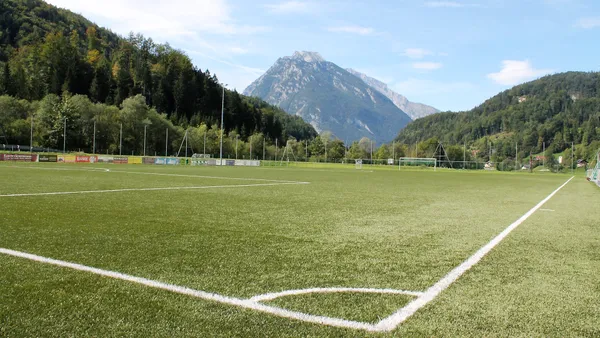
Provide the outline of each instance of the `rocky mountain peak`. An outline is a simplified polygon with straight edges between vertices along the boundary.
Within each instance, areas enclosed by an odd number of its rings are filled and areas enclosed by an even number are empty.
[[[306,62],[324,62],[325,60],[318,52],[302,51],[297,51],[293,53],[292,59],[298,59],[303,60]]]

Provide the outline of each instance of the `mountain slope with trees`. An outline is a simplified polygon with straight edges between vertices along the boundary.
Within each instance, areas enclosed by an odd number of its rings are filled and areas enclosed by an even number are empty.
[[[411,144],[432,138],[448,144],[470,145],[479,150],[481,154],[489,154],[488,148],[493,150],[496,160],[501,160],[515,155],[515,149],[519,149],[519,158],[543,152],[544,142],[548,153],[559,153],[570,148],[572,143],[579,146],[575,148],[578,157],[591,159],[600,147],[600,72],[567,72],[548,76],[511,88],[491,98],[472,110],[458,113],[446,112],[432,115],[413,121],[397,135],[396,141]]]
[[[22,111],[1,109],[0,114],[0,136],[16,142],[15,125],[25,124],[43,107],[48,107],[36,122],[36,145],[58,148],[57,139],[47,135],[58,134],[61,124],[55,122],[67,118],[69,128],[76,128],[80,134],[101,117],[85,112],[79,115],[71,113],[69,100],[84,101],[84,96],[104,114],[106,110],[117,110],[116,117],[111,120],[113,124],[124,122],[123,104],[126,99],[137,97],[136,102],[145,104],[165,124],[179,126],[173,130],[181,136],[184,128],[202,126],[206,129],[218,129],[221,111],[222,89],[217,77],[208,71],[202,71],[193,65],[189,57],[168,45],[155,43],[152,39],[131,33],[127,38],[123,38],[90,22],[82,16],[57,8],[39,0],[2,0],[0,5],[0,95],[9,96],[0,101],[13,106],[19,100],[26,100],[31,107]],[[315,138],[317,132],[299,117],[289,115],[280,109],[255,98],[246,97],[234,91],[225,90],[225,133],[244,140],[255,134],[260,134],[272,142],[276,139],[281,143],[291,137],[300,140]],[[139,121],[131,121],[133,133],[138,134],[151,117],[139,114]],[[90,148],[87,142],[70,144],[70,148]],[[100,149],[114,148],[115,144],[100,144]]]

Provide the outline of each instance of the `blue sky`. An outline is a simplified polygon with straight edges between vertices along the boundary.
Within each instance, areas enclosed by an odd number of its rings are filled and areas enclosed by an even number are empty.
[[[425,103],[442,110],[467,110],[499,92],[512,86],[547,74],[572,70],[600,71],[600,1],[567,0],[477,1],[430,1],[410,0],[381,1],[243,0],[106,0],[101,1],[47,0],[52,4],[80,13],[97,23],[123,35],[131,31],[140,32],[158,42],[169,42],[173,47],[185,51],[199,68],[216,73],[220,80],[241,92],[265,71],[280,57],[290,55],[297,50],[317,51],[326,59],[346,68],[353,68],[385,82],[393,89],[412,101]]]

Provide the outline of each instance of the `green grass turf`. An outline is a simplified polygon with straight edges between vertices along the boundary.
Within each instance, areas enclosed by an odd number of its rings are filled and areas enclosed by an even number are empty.
[[[375,323],[390,315],[411,301],[415,297],[404,295],[376,294],[362,293],[326,293],[324,294],[315,293],[310,294],[282,297],[266,303],[272,305],[305,313],[335,317],[370,323]]]
[[[303,181],[311,184],[168,191],[0,198],[0,247],[17,250],[240,298],[277,291],[330,286],[388,288],[424,291],[568,179],[567,175],[442,171],[376,171],[282,168],[227,168],[44,164],[0,165],[0,194],[153,187],[259,184],[265,182],[193,177],[142,175],[121,171]],[[598,335],[600,292],[596,271],[600,271],[598,221],[599,189],[578,176],[545,206],[555,212],[537,212],[476,266],[436,299],[399,327],[392,335],[551,336]],[[84,273],[0,255],[0,336],[315,336],[366,335],[361,331],[326,327],[281,318]],[[368,321],[388,316],[393,303],[404,304],[398,296],[345,294],[286,297],[271,303],[308,312]],[[111,172],[81,169],[110,168]]]

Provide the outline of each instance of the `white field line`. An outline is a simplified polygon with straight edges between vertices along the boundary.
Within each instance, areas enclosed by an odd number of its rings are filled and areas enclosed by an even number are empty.
[[[539,209],[540,211],[553,212],[556,210],[550,209]]]
[[[298,183],[275,183],[232,185],[197,186],[169,187],[145,188],[128,188],[120,189],[98,190],[75,191],[57,192],[28,193],[8,194],[0,195],[0,198],[5,197],[16,197],[39,196],[65,195],[78,194],[110,193],[125,192],[150,191],[180,190],[189,190],[219,188],[231,188],[254,187],[274,186],[283,185],[290,185],[309,184],[304,182],[300,182]]]
[[[274,293],[270,293],[254,296],[248,300],[259,302],[269,301],[278,298],[286,296],[291,296],[314,293],[367,293],[390,294],[399,294],[420,297],[424,292],[389,289],[363,288],[334,287],[330,287],[326,288],[312,288],[306,289],[290,290]]]
[[[417,311],[433,300],[472,267],[476,264],[488,253],[515,229],[539,209],[574,178],[574,175],[544,199],[508,227],[465,261],[451,271],[445,276],[427,290],[425,291],[423,295],[415,299],[393,314],[376,324],[377,331],[391,331],[411,316]]]
[[[0,248],[0,253],[39,262],[72,269],[87,272],[106,277],[127,281],[145,286],[169,291],[202,299],[221,303],[271,314],[276,316],[308,322],[331,326],[355,329],[360,329],[368,331],[377,331],[373,324],[359,322],[329,317],[312,315],[280,308],[259,303],[251,300],[229,297],[203,291],[191,289],[186,287],[174,285],[112,271],[100,269],[79,264],[44,257],[3,248]]]
[[[257,178],[243,178],[233,177],[211,176],[201,175],[179,174],[149,172],[131,171],[110,169],[110,171],[106,171],[106,168],[76,168],[47,168],[36,166],[20,166],[12,165],[5,167],[14,168],[33,169],[44,170],[67,171],[90,171],[94,172],[99,171],[99,172],[120,173],[146,175],[164,176],[175,177],[198,178],[219,179],[226,180],[249,181],[274,182],[277,183],[307,183],[307,182],[284,180],[265,179]]]
[[[303,172],[310,171],[328,172],[343,173],[360,173],[358,172],[367,173],[373,173],[373,170],[351,169],[351,168],[339,170],[340,169],[321,169],[306,167],[285,167],[281,168],[273,167],[259,167],[255,170],[263,170],[286,171],[305,171]]]

